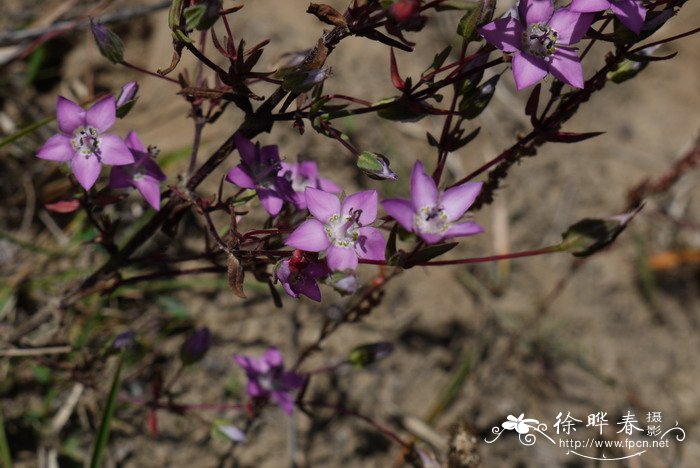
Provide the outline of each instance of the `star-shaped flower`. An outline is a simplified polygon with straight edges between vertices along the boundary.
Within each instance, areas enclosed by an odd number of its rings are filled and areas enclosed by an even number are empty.
[[[425,171],[423,165],[420,161],[416,161],[411,176],[411,199],[386,199],[381,203],[386,212],[393,218],[397,220],[404,229],[417,234],[427,243],[433,244],[449,238],[475,235],[483,232],[483,227],[472,221],[458,222],[473,203],[481,189],[483,183],[467,183],[448,189],[443,192],[439,191],[435,182]]]
[[[304,378],[300,375],[290,371],[285,371],[282,356],[276,348],[268,348],[261,357],[249,357],[237,354],[234,358],[236,362],[245,372],[248,378],[246,391],[251,398],[271,398],[286,414],[291,414],[294,406],[293,392],[303,386]]]
[[[555,11],[552,0],[521,0],[518,8],[519,18],[504,17],[487,24],[479,29],[479,33],[490,43],[505,52],[512,53],[512,69],[517,89],[523,89],[541,80],[550,73],[558,79],[574,87],[583,88],[584,84],[582,67],[575,49],[569,46],[578,42],[582,39],[593,20],[592,14],[573,11],[568,8],[559,9]]]
[[[281,168],[281,162],[277,145],[260,147],[249,140],[240,133],[234,135],[236,146],[241,157],[241,163],[230,171],[227,176],[228,181],[240,187],[248,189],[255,189],[263,207],[270,215],[275,216],[280,212],[285,201],[292,201],[293,193],[290,182],[278,175]]]
[[[160,183],[164,181],[166,177],[157,164],[150,156],[147,149],[138,137],[135,131],[131,131],[127,136],[126,141],[127,146],[135,157],[135,163],[128,165],[116,167],[111,170],[109,183],[111,188],[118,189],[133,187],[137,189],[148,203],[156,210],[160,209],[161,192],[160,191]]]
[[[332,271],[355,270],[358,264],[358,258],[373,260],[383,260],[386,246],[386,241],[378,229],[370,226],[376,220],[378,197],[376,190],[359,192],[345,198],[342,203],[336,195],[307,186],[305,191],[307,206],[313,218],[302,223],[284,243],[298,249],[311,252],[325,252],[328,266]]]
[[[48,160],[64,162],[70,162],[72,171],[81,186],[88,190],[94,185],[100,174],[102,164],[112,165],[116,166],[134,163],[133,155],[122,139],[114,135],[104,133],[112,128],[116,119],[116,100],[111,96],[102,99],[86,110],[70,100],[59,96],[57,104],[57,121],[61,133],[50,137],[37,153],[37,157]]]

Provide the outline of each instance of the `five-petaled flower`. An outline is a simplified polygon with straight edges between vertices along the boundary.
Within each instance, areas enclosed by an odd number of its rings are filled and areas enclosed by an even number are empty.
[[[234,356],[235,361],[245,372],[248,379],[246,391],[250,397],[262,399],[271,398],[286,414],[291,414],[294,406],[294,400],[292,393],[304,385],[304,377],[292,371],[285,371],[282,356],[276,348],[268,348],[261,357],[249,357],[241,355]]]
[[[297,298],[302,294],[315,301],[320,302],[321,298],[321,293],[317,281],[329,274],[328,268],[322,263],[312,258],[308,258],[301,250],[295,250],[290,258],[281,261],[276,271],[276,277],[281,283],[285,291],[292,297]]]
[[[241,157],[241,164],[230,170],[227,176],[228,181],[240,187],[248,189],[255,189],[263,207],[272,216],[279,214],[284,202],[293,200],[293,191],[289,181],[278,175],[281,168],[281,162],[277,145],[260,147],[249,140],[238,132],[234,137],[236,146]]]
[[[151,157],[147,149],[138,137],[135,131],[130,131],[126,139],[126,144],[134,156],[135,162],[129,165],[114,167],[111,172],[109,182],[111,188],[118,189],[133,187],[137,189],[143,197],[155,210],[159,210],[161,197],[160,188],[160,183],[164,181],[166,177],[157,164]]]
[[[623,24],[632,31],[638,34],[640,33],[646,17],[646,9],[640,0],[573,0],[569,8],[573,11],[588,13],[593,13],[603,11],[610,9]]]
[[[131,152],[124,142],[119,137],[105,133],[114,125],[116,118],[116,100],[110,96],[102,99],[86,110],[70,100],[59,96],[57,104],[57,121],[61,133],[50,137],[37,153],[37,157],[48,160],[63,162],[70,161],[71,169],[81,186],[88,190],[94,185],[100,174],[102,164],[113,165],[124,165],[134,163],[134,158]]]
[[[518,8],[519,18],[504,17],[487,24],[479,29],[479,33],[490,43],[505,52],[512,53],[512,68],[516,87],[521,90],[541,80],[550,73],[560,80],[574,87],[583,88],[584,84],[582,67],[575,49],[569,46],[578,42],[582,39],[594,19],[592,14],[573,11],[568,8],[559,9],[555,11],[552,0],[521,0]]]
[[[524,413],[516,417],[512,415],[507,415],[507,421],[502,423],[502,427],[507,430],[515,430],[520,434],[525,434],[529,433],[530,428],[535,427],[539,424],[539,421],[535,419],[524,419]]]
[[[312,161],[303,161],[296,163],[290,163],[282,162],[279,175],[289,181],[293,191],[292,202],[297,208],[302,210],[307,208],[305,193],[306,187],[313,187],[327,192],[336,194],[342,191],[340,187],[330,180],[319,176],[318,168],[316,163]]]
[[[483,227],[472,221],[458,222],[473,203],[481,189],[483,183],[475,182],[470,182],[450,188],[445,191],[439,191],[435,182],[425,171],[422,163],[418,160],[414,166],[411,177],[411,200],[401,199],[387,199],[382,201],[383,208],[390,216],[397,220],[404,229],[417,234],[427,243],[433,244],[449,238],[475,235],[483,232]]]
[[[311,252],[325,252],[328,266],[332,271],[355,270],[358,264],[358,258],[373,260],[384,260],[386,241],[378,229],[370,226],[376,220],[378,197],[376,190],[359,192],[345,198],[342,203],[336,195],[307,186],[305,193],[308,208],[313,218],[305,221],[286,239],[286,244],[295,248]]]

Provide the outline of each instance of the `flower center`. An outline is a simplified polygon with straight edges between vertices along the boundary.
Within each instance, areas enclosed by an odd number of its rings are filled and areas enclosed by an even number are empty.
[[[358,221],[361,211],[359,210],[343,216],[337,214],[332,216],[325,226],[325,230],[329,239],[333,245],[341,247],[354,247],[359,238],[359,229],[361,226]]]
[[[306,187],[310,186],[314,187],[311,179],[299,174],[294,174],[291,170],[287,170],[284,174],[284,178],[289,181],[291,185],[294,192],[300,193],[304,193]]]
[[[421,232],[432,234],[442,234],[449,228],[449,224],[447,215],[442,207],[438,205],[433,206],[427,206],[420,209],[414,218],[414,223],[418,230]]]
[[[274,189],[277,176],[282,165],[276,159],[271,158],[268,160],[264,160],[259,163],[254,165],[250,169],[258,185],[265,188]]]
[[[71,139],[71,144],[74,150],[87,158],[91,155],[95,155],[99,159],[101,154],[99,132],[93,127],[87,126],[85,127],[80,127],[75,130]]]
[[[554,30],[545,24],[537,23],[529,26],[523,33],[522,40],[524,46],[529,53],[538,57],[546,57],[552,55],[556,49],[556,44],[558,37],[558,33]]]

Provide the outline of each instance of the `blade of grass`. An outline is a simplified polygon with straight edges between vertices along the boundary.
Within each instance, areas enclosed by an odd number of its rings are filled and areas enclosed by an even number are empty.
[[[12,460],[6,436],[4,425],[3,413],[0,408],[0,461],[2,462],[2,466],[8,468],[12,468]]]
[[[102,466],[102,460],[109,438],[110,428],[116,403],[116,399],[123,362],[123,353],[119,358],[118,366],[113,379],[110,391],[102,417],[90,464],[90,468],[98,468]]]
[[[0,141],[0,148],[1,148],[25,136],[50,123],[57,118],[54,116],[48,116],[23,128],[1,140]]]

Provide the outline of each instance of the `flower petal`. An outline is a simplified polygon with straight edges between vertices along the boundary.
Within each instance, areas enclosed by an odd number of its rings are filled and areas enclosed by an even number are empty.
[[[647,11],[641,2],[637,0],[619,0],[611,4],[611,9],[620,21],[628,28],[637,34],[640,33],[646,17]]]
[[[377,216],[378,194],[376,190],[369,190],[367,191],[358,192],[347,197],[343,200],[341,211],[343,215],[348,215],[351,211],[354,212],[360,211],[359,219],[360,225],[368,225],[375,221]]]
[[[458,220],[474,202],[481,190],[483,183],[477,182],[475,183],[466,183],[449,189],[444,192],[441,198],[441,204],[450,221]]]
[[[79,127],[83,126],[85,123],[85,111],[77,104],[61,96],[59,96],[57,100],[57,119],[59,128],[63,133],[70,134]]]
[[[273,400],[287,415],[291,415],[294,407],[294,401],[291,395],[285,392],[281,391],[274,391],[270,394]]]
[[[534,84],[541,80],[547,75],[548,71],[547,63],[543,59],[524,53],[518,53],[513,56],[512,61],[512,67],[516,88],[521,90]]]
[[[264,209],[272,216],[276,216],[280,212],[284,202],[283,198],[275,191],[266,189],[257,188],[257,194]]]
[[[251,189],[255,189],[255,182],[247,170],[242,167],[242,165],[238,165],[229,171],[226,178],[228,181],[242,188]]]
[[[584,88],[584,83],[582,66],[577,55],[576,51],[564,48],[560,48],[552,55],[549,69],[550,73],[558,79],[576,88]]]
[[[60,134],[56,134],[49,138],[39,150],[36,155],[40,159],[64,162],[72,159],[75,153],[71,143],[71,139],[68,137]]]
[[[263,165],[268,166],[278,165],[280,162],[279,150],[277,145],[263,146],[260,151],[260,160]]]
[[[116,101],[113,96],[107,96],[96,103],[87,110],[85,116],[85,120],[86,124],[95,128],[100,132],[108,131],[114,124],[116,120]]]
[[[85,190],[89,190],[95,183],[100,175],[101,164],[95,155],[86,156],[78,153],[71,161],[71,167],[74,174],[79,183]]]
[[[398,222],[402,227],[408,231],[413,231],[414,227],[413,226],[415,212],[413,206],[409,200],[401,199],[386,199],[381,202],[382,206],[387,213]]]
[[[115,189],[120,189],[127,188],[132,186],[132,176],[121,166],[114,166],[111,170],[109,178],[109,184],[110,188]]]
[[[591,24],[595,15],[588,13],[583,13],[572,11],[567,8],[557,10],[553,15],[548,25],[558,33],[557,44],[569,45],[577,43],[583,38]]]
[[[157,211],[159,211],[161,198],[160,187],[160,182],[151,177],[146,175],[147,176],[137,177],[133,179],[133,184],[141,194],[147,203]]]
[[[255,164],[258,160],[258,154],[256,146],[253,142],[247,139],[242,133],[239,132],[234,135],[234,140],[237,148],[242,160],[246,163],[250,165]]]
[[[358,258],[356,252],[351,248],[347,248],[335,246],[331,246],[327,251],[327,263],[330,269],[334,271],[355,270],[358,264]]]
[[[573,0],[568,8],[573,11],[587,13],[593,13],[608,10],[611,5],[611,0]]]
[[[379,229],[372,227],[364,227],[359,229],[360,236],[355,246],[355,251],[359,258],[370,260],[385,260],[386,241]]]
[[[318,178],[318,187],[323,190],[330,193],[337,194],[342,192],[342,188],[338,185],[329,179],[325,178]]]
[[[282,356],[280,352],[277,348],[271,347],[264,352],[263,356],[266,362],[272,367],[281,367],[283,364],[283,360]]]
[[[535,23],[546,23],[551,17],[554,11],[554,8],[552,0],[521,0],[519,4],[519,12],[521,19],[527,26]]]
[[[433,234],[420,231],[417,231],[417,234],[428,244],[434,244],[438,243],[443,240],[445,236],[441,234]]]
[[[428,176],[421,161],[416,161],[411,174],[411,194],[413,207],[415,211],[427,206],[433,206],[437,203],[439,194],[437,187],[432,177]]]
[[[485,25],[479,29],[479,34],[485,38],[490,43],[494,46],[506,52],[514,52],[520,49],[522,45],[522,41],[523,27],[516,19],[508,17],[509,18],[501,18]]]
[[[331,244],[322,223],[315,219],[309,219],[295,229],[285,242],[286,245],[303,250],[313,252],[318,252],[326,250]]]
[[[102,163],[114,166],[131,164],[135,162],[134,157],[132,153],[122,139],[114,135],[102,135],[99,137],[100,143],[100,155]]]
[[[304,192],[304,196],[306,201],[306,205],[310,212],[315,218],[324,223],[328,222],[329,218],[340,213],[341,205],[340,201],[336,195],[311,187],[307,187]]]
[[[478,224],[474,222],[468,221],[467,222],[451,225],[445,233],[444,238],[462,237],[475,235],[484,232],[484,229]]]
[[[129,149],[139,152],[144,153],[149,152],[145,146],[139,138],[134,130],[131,130],[127,135],[124,141]]]
[[[315,280],[306,276],[303,281],[299,284],[295,284],[295,289],[300,293],[317,302],[321,302],[321,292],[319,287]]]
[[[246,391],[248,395],[252,397],[256,397],[264,395],[266,392],[259,384],[256,380],[251,380],[247,383],[246,387]]]

